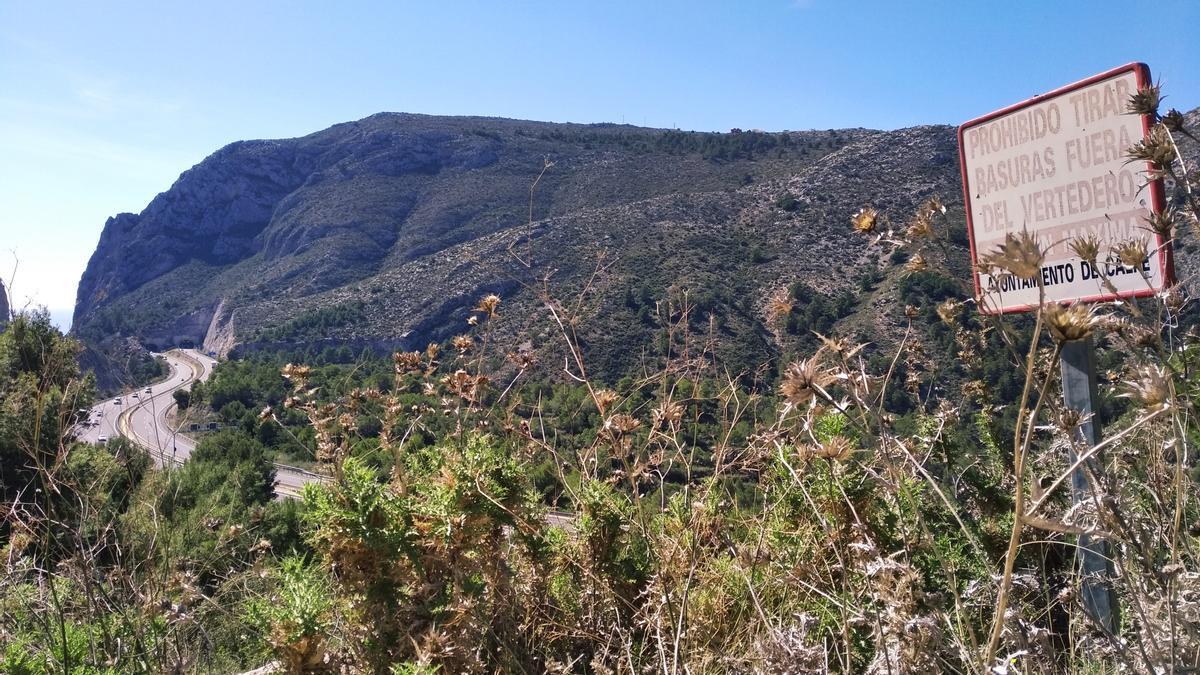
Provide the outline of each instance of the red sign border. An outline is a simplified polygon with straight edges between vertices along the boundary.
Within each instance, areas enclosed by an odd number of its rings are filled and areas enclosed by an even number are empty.
[[[1135,73],[1138,89],[1144,89],[1152,84],[1149,65],[1139,62],[1133,62],[1104,72],[973,119],[960,125],[957,132],[960,161],[960,168],[977,310],[985,314],[1002,314],[1027,312],[1038,307],[1038,304],[1011,307],[1006,309],[985,307],[982,296],[971,204],[971,199],[968,183],[964,139],[965,132],[972,127],[1110,78],[1130,72]],[[1174,274],[1173,253],[1170,242],[1156,232],[1155,239],[1159,256],[1160,273],[1165,288],[1175,284]],[[1154,296],[1157,290],[1150,289],[1095,295],[1064,302],[1108,302],[1122,299]],[[1165,210],[1165,197],[1162,179],[1150,181],[1151,212],[1157,214]],[[1148,115],[1142,115],[1143,137],[1148,136],[1153,122]],[[1152,168],[1147,161],[1147,169]]]

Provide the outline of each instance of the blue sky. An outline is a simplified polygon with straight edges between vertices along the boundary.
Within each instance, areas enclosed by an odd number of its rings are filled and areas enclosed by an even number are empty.
[[[296,136],[380,111],[488,115],[555,121],[616,122],[702,130],[854,127],[892,128],[929,123],[953,124],[1131,60],[1144,60],[1164,83],[1169,105],[1187,109],[1200,105],[1200,51],[1194,28],[1200,24],[1200,2],[876,2],[837,0],[744,0],[740,2],[518,2],[346,2],[40,3],[0,0],[0,275],[7,283],[17,258],[16,304],[40,304],[69,317],[78,280],[108,215],[140,210],[183,171],[226,143],[240,139]]]

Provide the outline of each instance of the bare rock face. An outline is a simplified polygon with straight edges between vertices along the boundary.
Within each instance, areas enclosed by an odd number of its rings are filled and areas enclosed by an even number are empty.
[[[10,307],[7,292],[2,280],[0,283],[0,328],[6,325],[10,318]]]

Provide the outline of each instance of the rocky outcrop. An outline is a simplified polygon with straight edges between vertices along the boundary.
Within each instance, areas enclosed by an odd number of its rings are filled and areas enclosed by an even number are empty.
[[[7,292],[2,280],[0,280],[0,328],[3,328],[7,324],[10,319],[10,306]]]

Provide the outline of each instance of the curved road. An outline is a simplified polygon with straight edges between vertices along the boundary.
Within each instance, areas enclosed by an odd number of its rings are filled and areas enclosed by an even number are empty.
[[[167,378],[137,391],[136,396],[131,392],[99,402],[89,410],[88,418],[97,424],[76,428],[76,439],[97,444],[102,436],[106,439],[122,436],[147,449],[158,466],[181,464],[189,458],[197,442],[179,430],[189,422],[185,413],[173,428],[168,421],[168,415],[176,406],[173,395],[176,390],[188,390],[194,382],[207,380],[216,364],[215,360],[195,350],[169,350],[162,354],[172,371]],[[275,463],[276,473],[275,492],[277,498],[297,497],[304,484],[325,478],[298,467]],[[549,524],[572,529],[574,516],[569,512],[550,510],[545,517]]]
[[[130,393],[102,401],[91,408],[88,418],[96,424],[77,428],[76,439],[97,444],[101,438],[110,439],[120,435],[147,449],[157,465],[180,464],[188,459],[197,443],[178,429],[187,423],[186,414],[173,429],[166,418],[176,405],[172,394],[177,390],[188,390],[194,382],[207,380],[217,361],[197,351],[190,350],[172,350],[162,354],[172,371],[166,379]],[[320,475],[295,467],[276,463],[276,480],[275,489],[277,497],[296,497],[303,484],[321,479]]]

